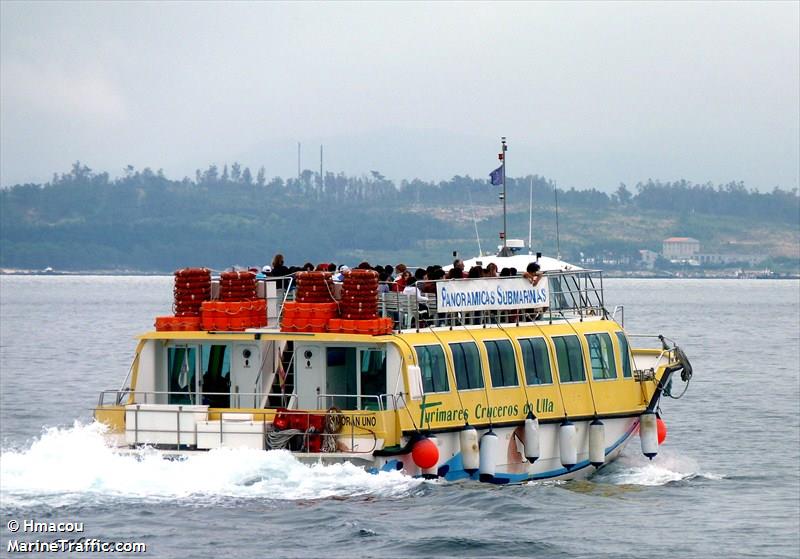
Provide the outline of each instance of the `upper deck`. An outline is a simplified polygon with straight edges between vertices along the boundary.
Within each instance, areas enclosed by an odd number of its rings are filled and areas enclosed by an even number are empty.
[[[377,317],[391,319],[392,332],[409,331],[432,328],[449,328],[469,326],[518,325],[534,322],[582,321],[588,318],[609,318],[604,304],[602,272],[595,270],[545,270],[536,284],[521,276],[462,279],[448,279],[420,282],[421,288],[394,292],[392,283],[380,283],[377,294]],[[297,282],[294,276],[261,278],[257,280],[257,295],[266,302],[267,325],[260,328],[249,328],[248,332],[275,332],[281,330],[287,304],[296,301]],[[333,282],[330,287],[331,300],[338,303],[342,300],[342,282]],[[219,280],[213,279],[210,299],[217,300],[219,292]],[[355,329],[350,330],[343,324],[340,333],[358,333]],[[325,331],[319,329],[305,330],[301,327],[293,331]]]

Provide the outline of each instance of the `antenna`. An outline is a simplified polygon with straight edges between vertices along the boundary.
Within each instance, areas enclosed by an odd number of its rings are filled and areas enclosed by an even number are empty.
[[[475,230],[478,247],[479,249],[478,256],[482,256],[482,251],[480,238],[478,230],[477,222],[475,214],[474,209],[473,203],[471,195],[471,187],[472,186],[468,185],[468,196]]]
[[[320,190],[324,190],[324,184],[323,163],[323,146],[321,143],[320,148]]]
[[[559,222],[558,201],[557,190],[557,185],[558,184],[554,183],[555,205],[556,230],[557,254],[557,259],[559,260],[561,259],[560,248]]]
[[[299,141],[297,144],[297,172],[298,180],[301,176],[301,144]]]
[[[528,241],[529,255],[533,254],[532,249],[532,209],[533,187],[533,177],[531,177],[530,180],[529,208],[529,237]]]

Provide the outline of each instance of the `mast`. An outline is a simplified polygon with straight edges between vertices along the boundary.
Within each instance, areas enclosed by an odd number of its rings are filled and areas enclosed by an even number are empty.
[[[531,177],[530,180],[529,206],[529,236],[528,241],[529,255],[533,254],[532,249],[532,208],[533,186],[533,177]]]
[[[506,190],[506,151],[507,153],[506,137],[501,137],[501,152],[498,156],[502,162],[503,204],[503,247],[501,253],[502,256],[508,256],[507,239],[507,213]]]
[[[556,232],[557,254],[557,259],[559,260],[561,259],[560,248],[559,221],[558,204],[558,197],[557,193],[558,189],[556,183],[554,183],[555,208]]]

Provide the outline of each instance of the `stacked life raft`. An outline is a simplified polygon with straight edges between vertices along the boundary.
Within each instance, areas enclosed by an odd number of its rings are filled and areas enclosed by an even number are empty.
[[[175,271],[174,290],[173,316],[156,317],[155,326],[157,331],[197,331],[204,330],[227,331],[242,331],[249,328],[266,326],[266,300],[257,298],[255,273],[249,272],[225,272],[220,275],[219,300],[212,300],[211,289],[211,270],[204,268],[186,268]]]
[[[338,302],[334,296],[334,287],[331,274],[327,272],[304,272],[297,275],[297,294],[294,302],[285,302],[280,329],[287,332],[333,332],[374,335],[389,334],[392,329],[392,319],[378,317],[378,275],[375,271],[358,269],[348,272],[344,278],[341,298]]]

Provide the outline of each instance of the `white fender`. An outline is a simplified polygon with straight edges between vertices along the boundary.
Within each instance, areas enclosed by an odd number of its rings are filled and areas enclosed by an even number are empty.
[[[589,461],[597,469],[605,463],[605,440],[604,425],[602,421],[595,419],[589,426]]]
[[[496,471],[496,462],[497,450],[499,446],[499,440],[496,434],[490,430],[481,437],[479,453],[480,453],[479,468],[481,481],[489,481],[493,479]]]
[[[559,437],[560,457],[562,465],[569,471],[577,462],[577,436],[575,424],[567,420],[560,425],[559,432]]]
[[[524,441],[525,457],[530,463],[534,463],[540,456],[540,448],[539,425],[538,419],[533,414],[529,414],[528,418],[526,418],[524,428]]]
[[[640,417],[639,435],[643,454],[651,460],[657,455],[658,451],[657,417],[655,413],[651,411],[643,413]]]
[[[459,433],[459,437],[460,449],[464,471],[471,475],[479,469],[480,465],[480,458],[478,434],[476,429],[470,425],[466,425]]]

